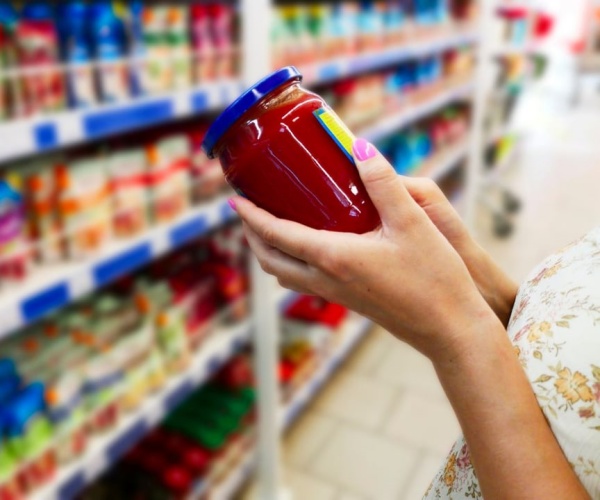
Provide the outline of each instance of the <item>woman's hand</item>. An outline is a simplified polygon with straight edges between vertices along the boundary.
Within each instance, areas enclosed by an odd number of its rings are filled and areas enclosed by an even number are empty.
[[[437,184],[429,178],[402,177],[405,186],[412,197],[425,212],[434,224],[459,254],[465,263],[480,292],[488,304],[494,311],[505,327],[507,327],[514,304],[518,289],[517,284],[501,270],[485,250],[481,248],[472,237],[456,211]]]
[[[241,197],[232,200],[244,222],[249,243],[265,271],[276,276],[284,287],[305,293],[314,294],[344,305],[370,318],[435,361],[449,360],[462,348],[467,346],[466,332],[472,332],[471,324],[494,316],[479,293],[461,257],[410,194],[401,178],[397,176],[390,164],[366,141],[358,140],[353,148],[358,168],[366,188],[382,219],[382,226],[372,233],[361,235],[320,231],[274,217]]]

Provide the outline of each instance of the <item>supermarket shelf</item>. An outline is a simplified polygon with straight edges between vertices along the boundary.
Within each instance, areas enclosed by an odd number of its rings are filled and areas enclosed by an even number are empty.
[[[312,85],[323,84],[338,79],[379,69],[391,65],[400,63],[404,61],[444,51],[451,48],[474,43],[479,39],[475,32],[466,31],[437,37],[430,40],[424,40],[408,43],[381,51],[362,54],[351,57],[345,57],[300,68],[306,84]]]
[[[321,365],[312,379],[296,393],[291,402],[282,409],[280,415],[280,424],[285,431],[300,414],[311,400],[323,386],[353,349],[367,333],[372,326],[372,322],[364,318],[357,318],[349,321],[343,332],[344,337],[333,353]],[[212,490],[208,499],[213,500],[230,500],[251,476],[256,464],[256,450],[249,450],[238,466],[217,488]],[[288,292],[289,297],[292,292]]]
[[[450,148],[446,151],[436,156],[422,168],[417,170],[413,175],[419,177],[428,177],[436,181],[438,181],[445,177],[460,161],[466,158],[468,151],[468,142],[466,141],[456,146]]]
[[[471,81],[452,89],[444,91],[439,95],[419,105],[413,105],[390,117],[384,119],[380,122],[364,129],[356,134],[372,142],[380,140],[402,128],[416,121],[457,100],[467,98],[472,92],[474,88],[474,82]]]
[[[109,244],[98,256],[88,260],[43,267],[36,269],[31,278],[21,285],[12,286],[0,294],[0,317],[4,319],[0,324],[0,339],[85,295],[110,283],[150,263],[156,258],[182,246],[237,217],[227,202],[227,197],[223,196],[215,200],[194,208],[189,211],[174,222],[153,228],[139,237],[122,242],[118,241]]]
[[[365,318],[360,317],[358,318],[349,320],[342,333],[343,337],[340,344],[336,346],[333,352],[328,358],[323,361],[310,381],[305,384],[301,389],[296,392],[292,399],[282,410],[280,417],[280,424],[284,430],[291,425],[308,404],[347,357],[353,349],[366,334],[373,325],[371,321]]]
[[[27,119],[5,122],[0,125],[0,163],[18,158],[88,141],[92,141],[185,117],[224,107],[237,97],[242,90],[242,84],[237,80],[224,80],[183,91],[152,97],[136,99],[124,104],[97,107],[87,110],[65,111],[52,116],[43,116]]]
[[[236,469],[227,476],[222,483],[212,490],[209,496],[209,500],[231,500],[249,478],[254,470],[256,463],[256,450],[251,450],[246,453],[244,457],[238,465]],[[198,498],[196,495],[191,498]]]
[[[61,500],[74,498],[87,485],[105,471],[147,434],[152,429],[171,411],[195,390],[199,386],[209,379],[219,368],[249,341],[251,333],[250,321],[230,327],[221,329],[210,336],[196,357],[186,371],[170,379],[164,388],[144,401],[138,409],[123,418],[115,429],[101,436],[92,439],[86,452],[72,465],[60,469],[58,475],[49,485],[32,495],[31,500]]]

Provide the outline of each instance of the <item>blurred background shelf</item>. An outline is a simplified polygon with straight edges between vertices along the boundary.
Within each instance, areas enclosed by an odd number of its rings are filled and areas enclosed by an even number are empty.
[[[228,204],[228,197],[224,196],[192,209],[171,223],[156,227],[137,238],[121,242],[116,241],[97,256],[86,260],[48,266],[24,282],[0,293],[0,316],[4,319],[0,324],[0,338],[6,337],[17,329],[24,327],[90,293],[146,265],[155,259],[186,244],[237,217]]]
[[[55,149],[110,137],[192,116],[221,109],[237,97],[244,87],[240,81],[230,80],[211,83],[186,91],[179,91],[159,96],[134,99],[123,104],[99,106],[88,110],[65,111],[52,116],[42,116],[0,124],[0,164],[24,156],[38,154]]]
[[[312,65],[299,67],[303,74],[305,83],[312,85],[322,84],[335,80],[369,72],[409,60],[442,52],[446,50],[476,43],[479,35],[474,31],[462,30],[455,32],[451,31],[444,35],[432,37],[428,39],[410,42],[381,51],[371,52],[354,56],[341,58],[327,62],[322,62]]]
[[[30,498],[37,500],[61,500],[74,498],[91,482],[114,464],[200,385],[208,380],[231,357],[250,341],[251,329],[250,321],[235,326],[221,327],[211,334],[184,372],[169,379],[164,387],[141,403],[140,407],[124,417],[116,428],[99,437],[94,437],[85,453],[71,465],[61,468],[56,478]]]

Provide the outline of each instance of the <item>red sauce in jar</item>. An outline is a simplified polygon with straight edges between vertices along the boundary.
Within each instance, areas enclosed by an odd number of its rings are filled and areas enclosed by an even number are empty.
[[[366,191],[349,152],[354,138],[321,97],[300,87],[301,75],[293,68],[285,68],[261,81],[249,91],[262,96],[241,114],[235,112],[245,94],[227,109],[208,132],[204,147],[208,154],[219,158],[226,178],[230,185],[260,207],[280,218],[291,220],[314,228],[342,232],[366,233],[380,226],[380,218]],[[288,79],[272,88],[264,83],[282,72],[287,72]],[[222,117],[236,117],[234,123],[224,129]]]

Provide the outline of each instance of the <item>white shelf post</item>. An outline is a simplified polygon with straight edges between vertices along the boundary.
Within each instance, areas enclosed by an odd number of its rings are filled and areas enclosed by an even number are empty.
[[[478,199],[481,187],[485,139],[486,139],[484,131],[489,87],[489,83],[493,78],[492,54],[493,42],[488,35],[493,32],[495,14],[498,3],[493,0],[484,0],[480,2],[479,43],[477,54],[478,58],[475,79],[475,93],[473,105],[473,111],[469,149],[467,177],[465,189],[465,222],[471,231],[475,230]]]
[[[257,447],[258,451],[256,500],[281,500],[290,498],[281,481],[280,441],[281,433],[279,424],[280,392],[278,377],[278,356],[279,314],[275,297],[275,279],[263,273],[255,258],[252,258],[251,273],[253,286],[252,295],[252,316],[254,331],[255,366],[258,400]],[[242,27],[242,76],[245,84],[250,85],[263,77],[271,71],[271,28],[272,8],[270,0],[240,0]]]

